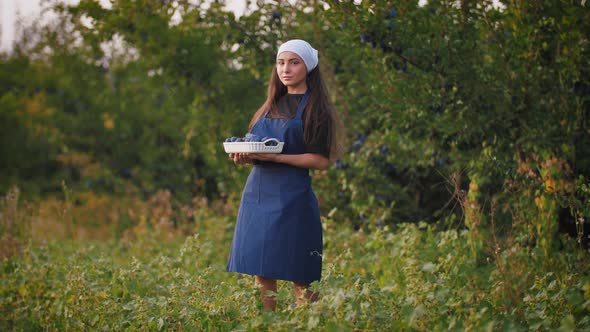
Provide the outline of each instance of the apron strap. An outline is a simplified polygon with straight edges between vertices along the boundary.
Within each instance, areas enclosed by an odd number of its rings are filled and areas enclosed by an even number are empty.
[[[308,88],[305,93],[298,105],[297,110],[296,117],[294,118],[299,119],[303,118],[302,117],[302,114],[305,107],[310,94],[310,89]]]

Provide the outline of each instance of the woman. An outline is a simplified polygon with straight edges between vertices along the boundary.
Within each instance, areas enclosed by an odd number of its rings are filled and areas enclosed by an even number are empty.
[[[267,99],[254,115],[249,126],[250,132],[261,137],[273,137],[285,143],[281,154],[255,154],[235,153],[229,155],[235,164],[254,164],[243,191],[227,270],[256,276],[256,283],[261,287],[263,307],[275,311],[277,301],[266,292],[278,290],[276,280],[285,280],[293,282],[298,303],[304,300],[315,301],[319,295],[308,288],[311,282],[320,280],[322,264],[322,232],[318,202],[312,189],[309,169],[327,169],[331,159],[335,159],[340,151],[338,138],[339,130],[338,120],[330,100],[318,66],[318,52],[304,40],[289,40],[279,47],[269,82]]]

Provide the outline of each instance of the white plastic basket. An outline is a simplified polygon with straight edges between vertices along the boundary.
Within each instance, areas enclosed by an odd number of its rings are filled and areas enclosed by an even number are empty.
[[[274,138],[270,138],[262,142],[224,142],[223,145],[226,153],[281,153],[283,148],[284,142],[280,142]],[[273,141],[277,143],[275,146],[265,145],[270,142]]]

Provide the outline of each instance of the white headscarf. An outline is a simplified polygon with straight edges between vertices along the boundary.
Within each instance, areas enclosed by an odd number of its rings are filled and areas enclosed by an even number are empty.
[[[318,64],[318,51],[312,47],[309,43],[303,40],[299,39],[294,39],[286,42],[281,45],[277,53],[277,59],[280,54],[286,51],[292,52],[296,54],[302,58],[306,66],[307,73],[311,72]]]

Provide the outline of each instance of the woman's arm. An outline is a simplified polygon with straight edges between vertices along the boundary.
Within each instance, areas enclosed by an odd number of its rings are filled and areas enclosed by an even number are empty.
[[[245,154],[245,157],[254,160],[269,161],[279,163],[283,163],[291,165],[296,167],[314,169],[324,170],[328,168],[330,163],[329,159],[321,154],[313,153],[296,154],[296,155],[287,154],[255,153]]]

